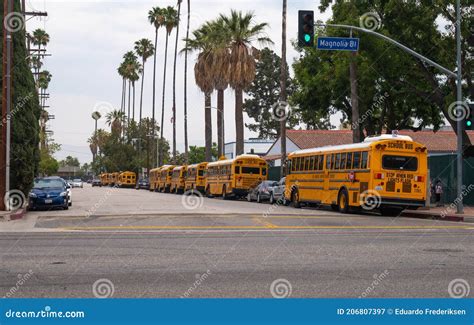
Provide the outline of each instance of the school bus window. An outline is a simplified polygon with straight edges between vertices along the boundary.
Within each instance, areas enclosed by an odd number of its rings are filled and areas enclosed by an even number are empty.
[[[324,158],[323,154],[322,156],[321,154],[319,157],[319,163],[318,170],[323,170]]]
[[[331,155],[326,155],[326,169],[329,170],[330,170],[331,164]]]
[[[404,156],[384,155],[382,158],[382,168],[385,169],[393,170],[397,170],[416,171],[418,168],[418,159],[415,157]]]
[[[265,176],[267,175],[267,168],[262,168],[262,175]]]
[[[245,174],[260,174],[260,168],[256,167],[242,167],[242,173]]]
[[[352,157],[353,153],[352,152],[348,152],[350,153],[347,153],[347,157],[346,166],[347,169],[352,169]]]
[[[360,164],[361,154],[360,152],[354,152],[353,155],[354,156],[353,163],[353,169],[358,169],[360,168]]]
[[[298,160],[299,161],[298,166],[298,171],[303,171],[304,169],[304,159],[303,157],[299,157]]]
[[[367,168],[368,156],[368,152],[362,152],[361,167],[361,169],[365,169]]]
[[[341,155],[339,152],[337,155],[336,153],[335,168],[337,170],[338,170],[340,166],[341,156]]]
[[[318,162],[318,156],[314,156],[312,157],[312,161],[311,170],[313,171],[317,170]]]
[[[234,171],[235,174],[240,174],[240,166],[235,166]]]
[[[305,170],[308,171],[312,170],[311,166],[312,164],[312,157],[306,157]]]
[[[346,169],[346,153],[341,153],[341,157],[340,168],[342,170]]]

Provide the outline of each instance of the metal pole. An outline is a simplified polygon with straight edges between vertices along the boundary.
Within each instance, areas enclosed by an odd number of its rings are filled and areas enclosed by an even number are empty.
[[[5,142],[6,140],[5,149],[5,193],[8,193],[10,189],[10,156],[11,134],[11,126],[10,122],[11,108],[11,71],[12,49],[12,36],[11,31],[4,27],[7,31],[6,36],[6,66],[5,77],[6,85],[4,85],[6,88],[6,127]],[[7,0],[7,4],[8,8],[7,13],[13,13],[13,4],[12,0]]]
[[[458,118],[457,125],[457,213],[462,215],[463,211],[463,151],[463,141],[462,137],[463,131],[463,120]],[[463,100],[462,93],[462,74],[461,51],[461,25],[460,4],[460,0],[456,0],[456,33],[457,55],[457,105],[456,110],[463,110],[463,105],[461,104]],[[463,116],[462,111],[458,111],[459,115],[456,116]]]
[[[457,74],[450,70],[442,66],[420,54],[415,51],[396,41],[384,35],[371,30],[354,26],[338,24],[321,24],[321,23],[317,26],[326,26],[342,28],[358,30],[366,33],[374,35],[383,39],[395,45],[405,51],[425,62],[437,68],[442,71],[446,74],[453,77],[457,77]]]

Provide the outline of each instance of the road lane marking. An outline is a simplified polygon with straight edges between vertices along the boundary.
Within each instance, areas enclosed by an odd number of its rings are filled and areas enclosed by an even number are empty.
[[[296,229],[302,229],[306,230],[311,229],[380,229],[403,230],[408,229],[412,230],[447,229],[457,229],[474,230],[474,228],[467,226],[280,226],[274,225],[270,228],[268,225],[262,226],[255,226],[249,225],[251,226],[101,226],[79,227],[65,227],[59,228],[65,230],[205,230],[226,229],[278,229],[282,230],[289,229],[289,230]]]
[[[252,218],[252,222],[253,221],[258,224],[265,226],[267,228],[278,228],[278,226],[268,221],[266,221],[261,218]]]

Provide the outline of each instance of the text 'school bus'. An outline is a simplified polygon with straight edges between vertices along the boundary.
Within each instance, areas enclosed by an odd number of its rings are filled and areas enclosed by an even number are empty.
[[[300,207],[301,203],[313,203],[331,205],[333,209],[346,213],[352,208],[362,208],[368,210],[378,209],[383,215],[396,215],[406,208],[415,209],[425,205],[427,194],[427,149],[424,145],[414,142],[409,136],[387,135],[368,137],[361,143],[317,148],[298,151],[289,154],[288,174],[286,180],[285,199],[291,201],[294,207]]]
[[[170,190],[171,193],[175,193],[180,194],[184,193],[186,174],[187,170],[187,166],[178,166],[173,169]]]
[[[173,170],[176,166],[174,165],[165,165],[160,168],[159,175],[158,185],[157,190],[160,192],[169,193],[171,185]]]
[[[206,184],[206,173],[207,161],[202,163],[196,164],[188,166],[187,171],[185,183],[185,191],[196,191],[204,193]]]
[[[148,176],[149,180],[149,191],[157,191],[158,186],[159,172],[160,168],[153,168],[155,169],[151,169]]]
[[[107,173],[103,173],[98,177],[100,177],[101,185],[102,186],[107,186],[108,184],[108,175]]]
[[[132,188],[136,186],[136,174],[133,172],[127,171],[119,174],[117,185],[120,187],[127,187]]]
[[[238,198],[246,196],[251,188],[255,187],[262,181],[267,179],[268,170],[268,166],[265,160],[256,155],[242,155],[230,160],[222,160],[208,164],[206,174],[206,196],[223,196],[224,199],[231,196]]]

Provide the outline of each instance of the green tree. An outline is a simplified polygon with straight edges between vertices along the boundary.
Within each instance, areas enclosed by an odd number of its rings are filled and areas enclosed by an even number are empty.
[[[252,131],[259,132],[259,138],[274,139],[280,136],[280,120],[288,115],[287,122],[287,126],[292,128],[298,124],[299,120],[297,116],[298,112],[294,109],[288,114],[281,115],[279,102],[280,98],[280,86],[281,58],[274,52],[268,48],[264,48],[260,53],[256,68],[256,76],[251,85],[247,89],[248,98],[244,101],[244,111],[257,122],[245,125]],[[288,94],[291,95],[293,90],[291,77],[289,77],[288,66],[286,66],[287,76],[286,86]]]
[[[221,14],[220,17],[225,27],[225,36],[228,40],[228,45],[230,52],[230,75],[229,83],[235,92],[235,114],[236,136],[236,152],[238,155],[243,154],[244,148],[244,133],[243,110],[243,91],[248,88],[255,78],[255,69],[258,52],[254,46],[272,44],[272,40],[265,35],[265,30],[269,25],[266,23],[256,23],[254,14],[250,12],[244,14],[240,11],[232,10],[229,16]]]
[[[153,86],[152,109],[152,121],[156,121],[155,114],[156,108],[155,110],[156,104],[156,70],[157,60],[158,38],[158,34],[159,28],[163,26],[165,19],[163,13],[163,9],[159,7],[153,7],[148,13],[148,19],[149,23],[153,25],[155,29],[154,57],[153,80]]]
[[[13,50],[12,85],[12,114],[10,120],[12,129],[10,171],[10,188],[20,190],[24,193],[28,193],[32,186],[34,177],[38,174],[40,157],[39,146],[39,127],[38,122],[41,114],[38,95],[35,85],[35,80],[26,59],[29,55],[27,51],[25,40],[26,39],[25,30],[21,29],[16,32],[12,33]],[[14,12],[21,12],[21,8],[20,1],[14,0]],[[0,6],[0,16],[4,17],[3,6]],[[3,119],[0,128],[6,127],[5,119]],[[4,24],[0,24],[0,33],[3,33]],[[4,75],[3,67],[0,65],[0,75]],[[0,54],[3,50],[3,43],[0,43]],[[3,89],[3,78],[0,78],[0,85]]]
[[[141,83],[140,96],[139,117],[139,121],[143,120],[142,119],[143,97],[144,84],[145,76],[145,66],[146,62],[150,57],[154,55],[155,49],[151,41],[147,39],[143,38],[135,42],[135,50],[137,54],[142,60],[142,70]]]
[[[165,49],[164,60],[163,84],[162,103],[161,121],[160,128],[160,137],[163,138],[164,124],[165,107],[166,89],[167,62],[169,37],[174,28],[176,28],[179,23],[179,19],[177,11],[171,6],[162,9],[163,21],[163,26],[165,27],[166,31]],[[159,160],[158,164],[161,165],[163,164],[163,160],[161,156],[163,152],[160,148],[159,153]]]
[[[63,167],[67,166],[76,167],[80,167],[80,163],[77,157],[67,156],[67,157],[59,162],[60,166]]]

